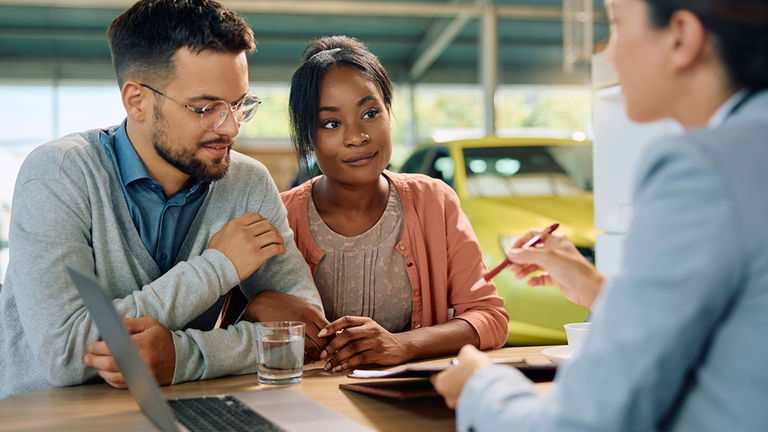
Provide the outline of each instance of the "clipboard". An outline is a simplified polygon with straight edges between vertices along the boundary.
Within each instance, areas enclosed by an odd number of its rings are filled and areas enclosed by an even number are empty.
[[[433,375],[446,369],[452,365],[447,364],[411,365],[389,370],[354,370],[348,377],[360,379],[361,383],[351,383],[339,384],[340,388],[351,391],[399,400],[406,400],[420,398],[439,397],[429,378]],[[557,364],[529,364],[523,360],[507,360],[494,362],[515,367],[533,382],[549,382],[553,380],[556,374]],[[374,378],[387,378],[387,381],[366,381]]]
[[[422,379],[409,379],[407,380],[401,380],[379,381],[340,384],[339,388],[355,392],[373,395],[396,400],[405,400],[425,398],[435,398],[440,397],[432,385],[430,380]]]

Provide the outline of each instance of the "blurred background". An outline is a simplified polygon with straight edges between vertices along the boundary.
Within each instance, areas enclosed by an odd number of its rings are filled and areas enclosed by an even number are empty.
[[[454,187],[481,240],[488,266],[503,258],[503,246],[528,229],[546,226],[551,220],[566,221],[562,231],[575,237],[584,254],[594,260],[595,234],[592,197],[593,54],[609,32],[601,0],[386,0],[364,1],[322,0],[223,0],[224,4],[242,14],[254,30],[259,48],[249,57],[252,91],[264,101],[255,119],[243,128],[235,148],[267,164],[280,190],[289,188],[296,175],[296,161],[290,146],[287,116],[288,81],[308,40],[325,35],[346,34],[362,40],[382,61],[395,83],[392,168],[398,170],[410,159],[409,172],[422,172],[442,179]],[[125,118],[111,64],[105,30],[112,20],[131,4],[130,0],[0,0],[0,282],[7,262],[8,226],[15,177],[22,160],[34,147],[68,133],[118,124]],[[564,303],[556,289],[525,292],[522,285],[508,275],[498,285],[514,314],[523,315],[513,343],[562,341],[561,323],[582,319],[587,311]],[[503,208],[511,209],[495,221],[488,221],[489,210]]]

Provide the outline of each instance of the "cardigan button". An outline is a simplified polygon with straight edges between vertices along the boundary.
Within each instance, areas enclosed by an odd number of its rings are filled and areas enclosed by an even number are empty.
[[[399,247],[400,250],[405,250],[406,248],[406,246],[401,244]]]
[[[407,265],[407,267],[411,267],[415,264],[412,262],[408,262]]]

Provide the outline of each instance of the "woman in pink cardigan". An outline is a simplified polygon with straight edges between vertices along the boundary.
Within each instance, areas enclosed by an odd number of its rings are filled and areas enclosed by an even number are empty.
[[[380,61],[358,41],[341,35],[312,41],[304,53],[302,64],[293,75],[290,98],[290,111],[294,145],[305,168],[307,157],[312,152],[323,174],[282,194],[297,246],[312,269],[329,323],[316,335],[330,340],[319,355],[334,372],[367,363],[398,364],[417,358],[453,354],[466,343],[482,349],[501,347],[506,340],[508,316],[492,282],[472,290],[470,286],[485,273],[480,246],[453,190],[440,181],[421,175],[401,174],[385,171],[392,152],[390,128],[391,83]]]

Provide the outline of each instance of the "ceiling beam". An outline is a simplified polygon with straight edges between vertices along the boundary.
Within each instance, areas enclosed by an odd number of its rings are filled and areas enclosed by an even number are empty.
[[[224,0],[221,2],[230,8],[242,13],[283,14],[354,16],[421,17],[431,18],[440,17],[453,18],[463,15],[478,17],[482,14],[482,7],[474,4],[403,2],[346,1],[336,0]],[[130,0],[0,0],[0,5],[19,6],[106,9],[126,9],[134,3]],[[547,20],[562,20],[563,13],[560,7],[514,6],[497,6],[497,16],[502,19]]]
[[[412,63],[409,73],[410,80],[414,82],[419,80],[424,73],[437,59],[454,40],[472,17],[470,13],[461,13],[446,25],[444,20],[439,20],[431,24],[417,50],[417,54]],[[462,0],[452,0],[453,3],[457,3]],[[488,0],[477,0],[477,3]]]
[[[0,39],[55,40],[61,41],[70,40],[90,40],[107,41],[105,30],[97,29],[80,29],[37,27],[0,27]],[[534,41],[529,39],[507,38],[500,38],[499,42],[502,49],[533,48],[548,49],[553,48],[562,49],[562,43],[560,39]],[[368,36],[365,41],[366,45],[382,47],[394,47],[398,48],[415,45],[417,38],[392,36]],[[256,38],[259,46],[276,44],[285,45],[298,45],[305,46],[308,38],[303,36],[272,35],[268,34],[262,35],[257,34]],[[476,49],[476,39],[472,37],[452,38],[451,47]]]
[[[93,85],[94,80],[117,86],[113,69],[108,59],[78,60],[52,60],[48,58],[30,59],[0,59],[0,84],[10,82],[17,86],[20,80],[28,80],[32,82],[56,79],[72,82],[88,82]],[[589,73],[573,74],[563,74],[559,61],[544,65],[532,65],[528,63],[515,63],[505,64],[499,76],[499,84],[550,84],[555,83],[584,84],[588,82]],[[470,65],[449,65],[430,68],[419,83],[466,84],[477,86],[478,72],[476,64]],[[249,68],[251,81],[257,83],[278,83],[284,86],[295,69],[295,64],[286,62],[272,65],[251,64]],[[400,76],[404,77],[408,70],[396,66],[388,68],[397,86],[405,81],[396,79]]]

